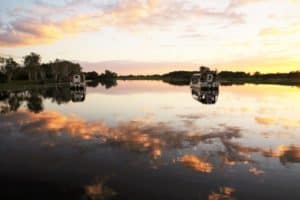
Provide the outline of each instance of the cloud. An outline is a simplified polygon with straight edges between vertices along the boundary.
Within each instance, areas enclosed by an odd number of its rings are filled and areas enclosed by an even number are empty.
[[[75,61],[78,62],[83,66],[86,71],[96,71],[100,73],[101,73],[106,69],[108,68],[113,71],[117,71],[118,73],[122,75],[135,74],[145,75],[146,74],[156,74],[167,73],[173,70],[179,70],[183,68],[188,69],[195,69],[195,67],[199,67],[197,66],[199,65],[191,62],[152,62],[154,61],[146,62],[137,61],[123,60],[111,60],[113,61],[93,62],[89,62]]]
[[[264,125],[268,125],[275,124],[277,120],[273,118],[265,117],[261,117],[257,116],[259,117],[255,117],[255,121],[259,124]]]
[[[231,2],[229,4],[228,8],[231,9],[237,8],[247,5],[261,2],[265,2],[267,0],[231,0]]]
[[[179,35],[178,38],[185,39],[189,38],[193,39],[198,38],[204,38],[208,36],[202,33],[187,33],[185,34]]]
[[[300,33],[300,23],[293,23],[285,27],[268,27],[263,29],[259,32],[258,36],[262,37],[275,36],[288,36]]]
[[[215,20],[228,21],[231,23],[241,23],[243,19],[242,15],[229,11],[216,11],[203,8],[196,4],[189,4],[186,2],[181,2],[154,0],[143,1],[141,0],[129,0],[119,1],[115,4],[103,5],[96,5],[91,1],[81,1],[72,1],[63,5],[58,5],[48,4],[41,2],[36,3],[31,9],[15,9],[15,20],[7,23],[5,29],[0,32],[0,45],[9,47],[41,44],[54,42],[72,34],[76,34],[84,32],[99,31],[106,27],[113,27],[121,30],[130,31],[143,31],[153,27],[164,27],[173,25],[179,21],[195,19],[199,19],[203,20],[207,18]]]

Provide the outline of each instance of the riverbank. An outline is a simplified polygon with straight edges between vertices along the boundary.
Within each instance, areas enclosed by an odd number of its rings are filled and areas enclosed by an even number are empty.
[[[300,73],[298,72],[283,73],[265,74],[251,74],[243,72],[231,72],[223,71],[218,74],[220,81],[222,85],[243,84],[249,83],[254,84],[272,84],[283,85],[300,86]],[[189,85],[192,75],[197,71],[176,71],[165,74],[161,75],[136,75],[119,76],[118,79],[123,80],[159,80],[175,85]]]
[[[0,83],[0,90],[7,90],[22,89],[26,89],[31,88],[29,89],[36,88],[45,88],[59,86],[65,85],[69,85],[69,83],[67,82],[56,83],[54,82],[47,82],[43,83],[35,81],[21,80],[15,80],[7,83]]]
[[[246,83],[253,84],[268,84],[281,85],[300,86],[300,78],[272,78],[252,77],[236,78],[232,77],[228,77],[224,78],[220,77],[220,81],[221,85],[235,85],[248,84]],[[26,89],[31,88],[43,88],[59,86],[66,85],[70,84],[67,82],[55,83],[57,82],[42,82],[44,83],[33,81],[26,81],[12,81],[8,83],[0,83],[0,90]],[[189,85],[190,81],[190,77],[187,76],[179,77],[159,75],[153,76],[119,76],[116,80],[153,80],[162,81],[169,84],[176,85],[180,86]],[[88,83],[93,83],[96,81],[97,85],[100,83],[103,85],[102,81],[96,80],[90,82]],[[117,83],[115,78],[113,84],[103,84],[105,85],[116,85]],[[91,84],[87,84],[88,87]]]

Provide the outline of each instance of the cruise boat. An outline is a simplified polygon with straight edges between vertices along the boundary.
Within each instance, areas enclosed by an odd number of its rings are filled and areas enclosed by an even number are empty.
[[[70,87],[73,88],[84,88],[86,85],[85,79],[85,75],[83,74],[77,74],[73,75],[70,79]]]
[[[197,73],[193,74],[190,82],[190,86],[193,88],[210,89],[218,89],[219,85],[219,82],[217,73],[216,69],[215,71],[210,70],[208,67],[202,67],[204,66],[200,67],[200,71]]]

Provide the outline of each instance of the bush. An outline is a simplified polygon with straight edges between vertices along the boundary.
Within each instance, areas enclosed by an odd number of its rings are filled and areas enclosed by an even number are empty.
[[[5,83],[7,80],[6,75],[1,72],[0,73],[0,83]]]

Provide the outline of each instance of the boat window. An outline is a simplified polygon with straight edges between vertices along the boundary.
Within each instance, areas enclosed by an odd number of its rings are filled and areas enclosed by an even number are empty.
[[[207,74],[207,80],[208,82],[212,82],[214,78],[213,74]]]
[[[199,77],[197,76],[193,76],[191,82],[192,80],[192,84],[197,84],[199,81]]]
[[[206,74],[202,74],[200,80],[202,81],[200,82],[205,82],[206,80]]]

